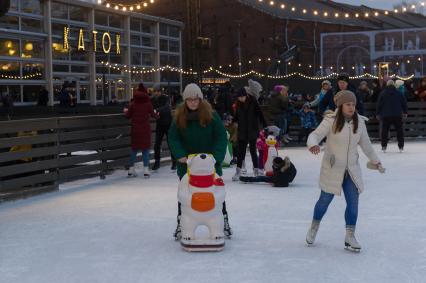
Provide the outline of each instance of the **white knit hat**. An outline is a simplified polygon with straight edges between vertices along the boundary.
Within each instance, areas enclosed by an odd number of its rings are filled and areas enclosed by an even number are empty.
[[[257,100],[260,96],[260,93],[262,90],[263,89],[260,83],[256,81],[250,79],[249,81],[248,79],[248,87],[245,87],[245,89],[247,93],[248,94],[255,97]]]
[[[397,89],[402,86],[404,85],[404,81],[400,80],[396,80],[395,82],[395,86]]]
[[[200,88],[197,84],[193,83],[191,83],[186,86],[182,94],[183,100],[185,100],[189,98],[200,98],[202,101],[203,97],[203,94]]]

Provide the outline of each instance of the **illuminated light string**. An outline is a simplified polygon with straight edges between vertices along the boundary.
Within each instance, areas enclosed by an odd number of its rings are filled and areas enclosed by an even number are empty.
[[[17,80],[28,79],[34,78],[40,76],[42,76],[42,73],[35,73],[30,75],[20,76],[8,75],[0,74],[0,78],[13,80]]]
[[[294,5],[286,5],[286,3],[282,1],[260,0],[256,0],[260,3],[262,3],[266,6],[276,7],[277,10],[287,10],[293,12],[291,13],[310,14],[316,17],[345,19],[358,18],[362,17],[366,18],[402,14],[408,12],[417,12],[417,9],[425,7],[425,2],[421,2],[417,4],[412,4],[399,8],[401,9],[385,10],[374,10],[376,11],[350,13],[348,12],[333,12],[325,10],[313,9],[309,9],[306,7],[302,7]]]
[[[336,73],[332,73],[328,75],[324,76],[310,76],[303,74],[299,72],[295,72],[285,75],[273,75],[262,73],[252,70],[242,74],[235,74],[223,72],[220,70],[211,67],[208,69],[203,71],[203,74],[212,73],[214,72],[224,77],[231,78],[244,78],[253,75],[260,77],[266,77],[270,79],[287,79],[291,77],[298,76],[306,79],[315,80],[323,80],[337,77],[340,74]],[[102,62],[103,65],[108,67],[111,69],[125,72],[126,73],[139,74],[143,74],[159,72],[166,71],[178,72],[187,75],[197,75],[197,72],[189,71],[182,70],[184,69],[167,66],[157,68],[145,69],[147,68],[137,69],[136,67],[128,68],[124,64],[121,68],[118,64],[114,64],[106,63]],[[378,79],[379,77],[369,73],[366,73],[361,75],[355,76],[351,76],[350,79],[354,79],[369,78]],[[397,78],[403,80],[407,80],[411,79],[415,76],[402,77],[395,74],[388,77]]]
[[[124,12],[131,12],[140,10],[147,7],[150,5],[155,3],[155,0],[135,1],[137,3],[132,4],[128,4],[116,3],[106,0],[97,0],[97,3],[106,7],[106,8],[110,8],[116,10],[120,10]]]

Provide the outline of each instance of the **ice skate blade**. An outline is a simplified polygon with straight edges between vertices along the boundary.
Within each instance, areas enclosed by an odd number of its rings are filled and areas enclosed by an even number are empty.
[[[360,253],[361,249],[357,249],[352,247],[348,244],[345,243],[345,250],[346,250],[356,253]]]
[[[192,240],[188,241],[188,240],[181,239],[181,245],[184,250],[190,252],[216,252],[221,251],[225,248],[225,243],[224,239],[216,240]]]
[[[127,175],[127,178],[135,178],[138,176],[136,175]]]

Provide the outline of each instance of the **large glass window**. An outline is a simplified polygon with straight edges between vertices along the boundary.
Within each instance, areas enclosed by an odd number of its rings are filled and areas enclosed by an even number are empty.
[[[164,39],[160,39],[160,51],[168,51],[168,40]]]
[[[89,86],[87,85],[80,85],[79,93],[80,99],[80,101],[88,101],[90,98]]]
[[[22,73],[23,79],[28,80],[43,80],[44,78],[44,64],[39,63],[35,63],[25,62],[26,63],[22,63]]]
[[[0,38],[0,56],[20,57],[20,44],[19,40],[13,39]]]
[[[8,29],[19,30],[19,21],[18,17],[6,15],[1,17],[0,18],[0,28]]]
[[[155,24],[151,22],[147,22],[143,21],[142,24],[142,32],[147,33],[153,33],[155,25]]]
[[[69,12],[70,20],[83,22],[87,22],[88,20],[88,14],[87,11],[89,10],[83,7],[71,6],[69,6]]]
[[[42,6],[41,1],[29,0],[22,0],[20,1],[21,7],[21,12],[25,13],[38,14],[42,14]]]
[[[44,43],[41,41],[26,40],[22,40],[22,57],[25,58],[44,58]]]
[[[96,11],[95,12],[95,24],[97,25],[108,26],[108,14],[102,12]]]
[[[155,46],[154,39],[153,37],[142,37],[142,45],[148,47],[153,47]]]
[[[170,40],[169,43],[169,51],[172,52],[179,52],[180,50],[180,46],[179,41]]]
[[[12,98],[14,102],[21,102],[21,86],[19,85],[6,85],[0,88],[0,93],[3,97],[3,95],[8,95]]]
[[[51,14],[52,12],[52,18],[64,19],[68,19],[68,9],[67,5],[61,3],[53,2],[52,3],[52,9]]]
[[[43,32],[43,25],[41,20],[28,18],[21,18],[21,29],[22,31],[39,32],[39,33]]]
[[[143,52],[142,57],[142,65],[147,66],[153,66],[154,64],[154,53],[152,52]]]
[[[131,54],[131,64],[134,65],[141,65],[142,63],[142,53],[141,51],[136,49],[132,49]]]
[[[63,42],[61,39],[57,39],[53,38],[52,41],[53,41],[52,46],[53,59],[56,60],[69,60],[69,50],[64,49],[63,46]]]
[[[36,102],[40,93],[44,86],[36,85],[24,85],[23,88],[23,102]]]
[[[141,25],[140,20],[132,18],[131,17],[130,24],[130,28],[133,32],[134,31],[140,32],[141,28]]]
[[[20,67],[19,63],[15,62],[7,61],[0,61],[0,79],[4,79],[2,80],[9,79],[18,79],[15,77],[20,77]]]
[[[121,17],[117,15],[110,15],[109,18],[109,26],[112,27],[118,28],[122,28],[122,24]]]

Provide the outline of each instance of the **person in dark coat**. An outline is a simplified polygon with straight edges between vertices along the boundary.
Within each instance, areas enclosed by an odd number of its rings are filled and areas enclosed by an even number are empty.
[[[140,149],[143,153],[144,175],[147,179],[150,175],[149,168],[149,152],[151,144],[151,136],[150,117],[155,118],[156,116],[146,89],[142,83],[133,93],[133,102],[131,102],[129,108],[125,108],[124,112],[127,118],[131,119],[131,154],[129,171],[128,176],[133,177],[137,176],[134,165],[136,161],[137,153]]]
[[[378,79],[374,79],[372,83],[372,90],[371,94],[368,98],[367,101],[370,102],[375,103],[377,102],[381,92],[382,92],[383,89],[382,89],[380,80]]]
[[[37,105],[40,106],[47,106],[49,99],[48,95],[49,93],[46,88],[42,87],[40,90],[39,94],[38,99]]]
[[[403,118],[407,118],[407,104],[405,96],[400,94],[395,87],[395,83],[393,80],[389,80],[386,87],[380,96],[377,105],[377,109],[376,113],[377,117],[382,122],[381,141],[382,149],[385,153],[387,147],[388,141],[388,135],[391,124],[392,126],[393,124],[397,132],[398,147],[402,153],[404,146],[404,139],[403,122]]]
[[[232,179],[234,181],[238,181],[241,174],[241,168],[246,154],[247,144],[250,148],[250,152],[253,164],[253,171],[255,176],[260,174],[258,167],[258,158],[256,148],[256,142],[259,131],[259,123],[261,123],[264,129],[267,125],[259,105],[255,97],[247,94],[246,89],[242,87],[237,94],[238,100],[236,108],[236,115],[235,120],[238,125],[238,151],[236,172]]]
[[[335,111],[336,109],[336,105],[334,99],[335,94],[343,90],[348,90],[352,92],[356,95],[357,100],[356,109],[359,114],[363,115],[364,111],[364,107],[363,102],[361,95],[357,92],[356,88],[351,84],[350,83],[349,79],[349,75],[345,73],[343,73],[338,76],[337,81],[338,84],[336,89],[334,93],[328,92],[324,97],[319,106],[320,112],[320,113],[324,113],[326,110],[330,110]]]
[[[168,96],[162,93],[161,86],[158,84],[153,86],[153,95],[151,100],[154,110],[158,116],[156,120],[156,128],[155,137],[154,154],[155,162],[152,168],[154,171],[160,169],[161,147],[164,136],[166,136],[168,142],[168,132],[173,119],[172,116],[171,109],[170,100]],[[172,154],[172,170],[176,170],[176,162]]]

